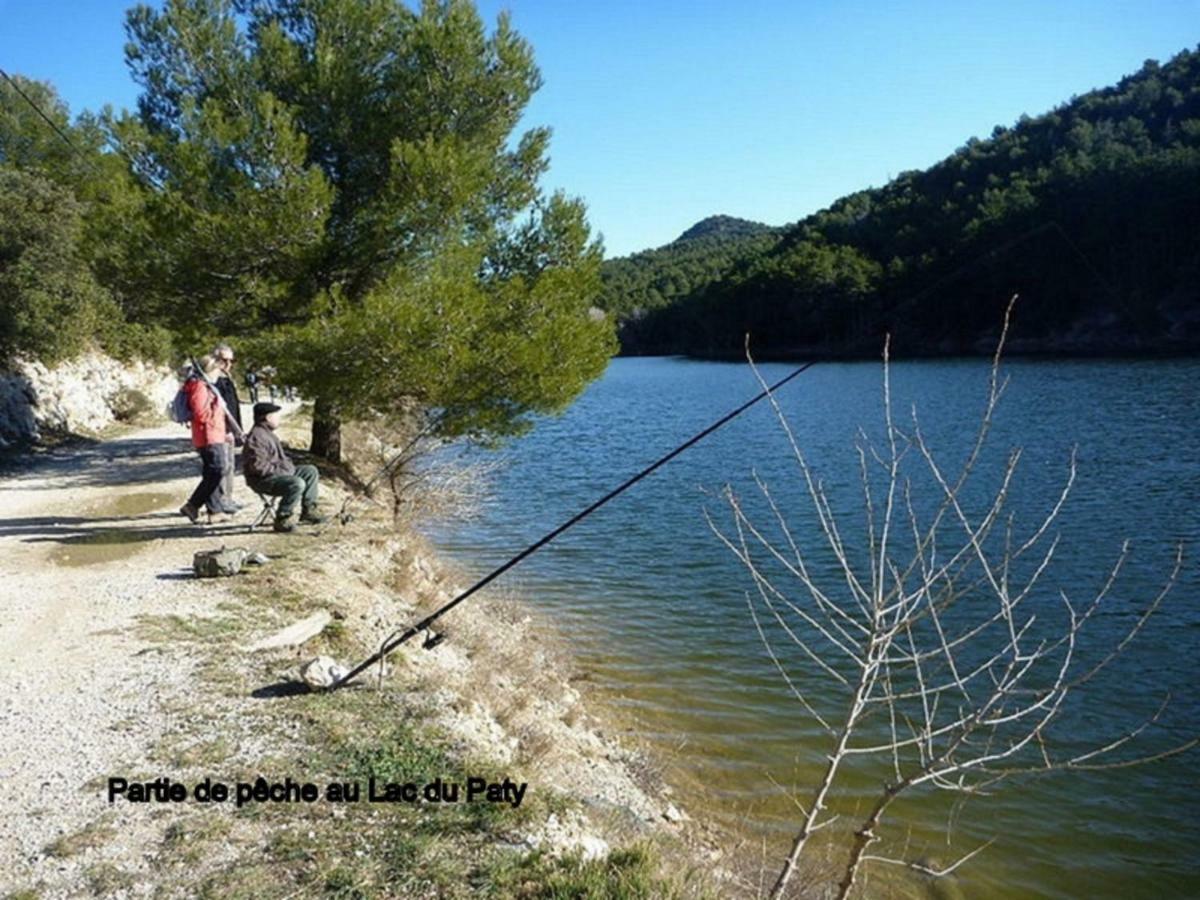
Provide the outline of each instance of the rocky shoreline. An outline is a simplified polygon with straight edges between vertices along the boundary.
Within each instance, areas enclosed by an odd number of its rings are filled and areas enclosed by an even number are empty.
[[[460,754],[502,766],[519,765],[529,779],[531,795],[542,789],[566,794],[580,803],[571,813],[551,815],[535,829],[513,838],[513,848],[579,854],[586,860],[601,857],[617,844],[663,833],[688,845],[710,862],[721,856],[700,828],[676,806],[655,762],[642,750],[615,738],[602,710],[572,685],[570,651],[522,601],[493,589],[452,610],[437,626],[449,638],[428,651],[417,638],[396,650],[389,660],[384,681],[400,678],[432,714],[428,724],[450,737]],[[348,565],[360,590],[340,589],[334,615],[364,639],[363,647],[375,647],[390,633],[455,597],[467,584],[461,572],[440,557],[428,541],[415,533],[388,534],[385,526],[371,537],[352,536],[324,548],[306,589],[317,592],[329,569]],[[389,590],[382,596],[377,587],[386,584]]]
[[[724,893],[732,881],[719,835],[680,809],[658,763],[575,684],[577,673],[567,644],[532,606],[498,586],[482,591],[438,621],[448,639],[427,650],[418,637],[390,655],[382,680],[372,671],[355,689],[262,701],[264,687],[294,684],[303,662],[321,653],[350,665],[370,654],[389,633],[420,618],[461,592],[467,577],[410,526],[398,526],[378,507],[344,526],[333,523],[297,535],[245,534],[253,503],[234,520],[207,530],[182,526],[171,515],[195,476],[184,429],[168,425],[19,458],[10,479],[41,490],[11,493],[48,545],[9,538],[21,561],[8,586],[75,620],[89,584],[114,599],[101,620],[105,637],[91,638],[85,617],[78,635],[27,622],[30,638],[7,641],[15,672],[25,651],[58,661],[39,690],[76,695],[85,712],[58,723],[62,703],[11,708],[37,732],[87,733],[87,740],[52,750],[14,747],[7,769],[29,773],[28,791],[13,783],[14,815],[0,848],[8,889],[34,888],[34,896],[72,896],[99,891],[109,896],[188,896],[201,889],[226,897],[268,887],[220,888],[236,873],[272,857],[280,840],[301,830],[320,859],[341,837],[342,819],[282,809],[260,819],[197,804],[106,803],[100,781],[114,775],[134,782],[160,776],[188,783],[211,777],[336,778],[365,754],[391,752],[386,722],[417,742],[419,758],[484,768],[529,785],[522,810],[470,838],[501,859],[528,860],[551,880],[584,865],[603,872],[631,858],[627,848],[656,847],[659,861],[639,875],[681,897]],[[26,406],[21,442],[48,430],[99,432],[120,419],[115,398],[133,390],[148,399],[148,418],[169,399],[176,383],[167,370],[90,357],[37,375],[39,416]],[[272,562],[236,578],[172,581],[193,552],[220,544],[263,552]],[[274,645],[262,638],[318,613],[327,626],[298,645]],[[412,830],[411,810],[354,812],[352,819],[368,814],[369,827],[392,835]],[[67,641],[88,641],[105,666],[104,679],[75,670]],[[39,813],[34,781],[54,770],[59,798]],[[150,665],[157,674],[153,704],[137,707]],[[335,478],[326,483],[325,504],[335,510],[346,496]],[[382,864],[369,853],[347,871],[375,872]],[[453,877],[432,895],[457,896]],[[445,776],[429,762],[428,778]]]

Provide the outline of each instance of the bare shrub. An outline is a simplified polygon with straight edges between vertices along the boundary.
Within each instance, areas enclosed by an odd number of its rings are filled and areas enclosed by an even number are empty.
[[[754,476],[769,515],[757,522],[729,486],[723,491],[733,520],[722,528],[709,516],[709,525],[749,572],[754,589],[746,594],[750,614],[767,652],[799,704],[829,739],[823,775],[801,810],[800,825],[770,894],[779,898],[788,887],[813,834],[835,821],[827,805],[848,762],[865,757],[886,769],[885,784],[852,828],[835,894],[846,898],[868,862],[905,866],[931,876],[945,876],[984,848],[978,847],[945,867],[870,852],[891,803],[908,792],[926,788],[980,796],[1009,776],[1136,765],[1191,749],[1196,739],[1155,751],[1130,746],[1161,718],[1167,698],[1137,724],[1084,749],[1059,733],[1067,700],[1129,646],[1177,580],[1183,547],[1161,589],[1116,641],[1085,662],[1080,637],[1112,590],[1130,549],[1126,541],[1095,595],[1081,600],[1043,584],[1060,542],[1053,530],[1076,477],[1075,453],[1067,460],[1061,490],[1033,526],[1021,529],[1008,509],[1022,451],[1010,452],[993,489],[968,491],[983,456],[997,406],[1008,381],[1000,379],[1000,360],[1010,319],[1007,312],[990,373],[984,409],[966,460],[952,472],[931,449],[914,408],[903,427],[894,418],[887,347],[883,355],[884,438],[878,447],[860,429],[857,450],[867,546],[849,544],[821,481],[813,471],[774,395],[769,398],[794,456],[819,533],[815,544],[799,538],[766,483]],[[799,678],[789,653],[809,674]]]
[[[492,474],[499,464],[498,460],[474,457],[469,460],[446,452],[450,442],[436,436],[438,422],[434,413],[413,409],[352,424],[349,429],[347,462],[362,481],[364,494],[378,504],[383,497],[397,525],[436,518],[469,516],[476,512],[487,492]]]

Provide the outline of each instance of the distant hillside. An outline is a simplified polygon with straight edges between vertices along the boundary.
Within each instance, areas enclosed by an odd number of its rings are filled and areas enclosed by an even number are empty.
[[[691,296],[724,275],[730,263],[746,254],[760,252],[772,246],[783,230],[731,216],[718,215],[707,218],[689,228],[674,241],[661,247],[605,262],[602,269],[604,287],[599,305],[625,322],[640,319],[649,313]]]
[[[689,228],[675,240],[674,244],[706,238],[734,238],[753,237],[772,233],[778,230],[764,224],[726,215],[715,215],[704,219]]]
[[[763,355],[876,354],[884,332],[893,333],[898,351],[909,354],[979,352],[993,339],[1002,306],[1019,291],[1014,350],[1053,352],[1159,352],[1200,350],[1200,51],[1185,51],[1163,66],[1151,61],[1113,87],[1090,92],[1036,118],[1024,116],[1011,127],[998,126],[986,141],[975,138],[929,170],[905,172],[885,186],[853,194],[785,229],[742,234],[700,223],[701,236],[606,264],[605,304],[622,318],[622,343],[626,352],[740,356],[745,333]]]

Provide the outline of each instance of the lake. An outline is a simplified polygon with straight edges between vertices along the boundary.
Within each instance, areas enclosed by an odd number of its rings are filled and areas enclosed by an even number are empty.
[[[753,846],[784,854],[799,817],[788,788],[806,805],[831,746],[829,736],[806,714],[767,653],[746,601],[755,581],[707,525],[704,510],[729,534],[733,521],[721,491],[727,483],[744,502],[747,516],[766,531],[776,525],[754,477],[765,483],[797,544],[813,561],[815,578],[836,595],[838,578],[795,458],[770,406],[765,401],[694,447],[504,576],[503,584],[540,610],[571,643],[591,694],[664,760],[679,797],[693,813],[715,818]],[[1052,751],[1071,752],[1110,741],[1152,714],[1169,692],[1170,705],[1126,755],[1157,752],[1195,736],[1200,718],[1200,452],[1200,360],[1010,360],[1002,368],[1010,380],[964,502],[973,515],[997,487],[1010,448],[1023,448],[1008,497],[1021,535],[1054,505],[1076,447],[1077,480],[1049,537],[1060,535],[1056,553],[1028,602],[1046,622],[1064,614],[1060,591],[1080,608],[1101,589],[1127,538],[1131,543],[1120,576],[1078,641],[1080,672],[1118,642],[1165,583],[1181,541],[1185,562],[1172,592],[1123,654],[1073,695],[1058,729],[1047,732]],[[923,788],[890,808],[876,852],[944,864],[993,837],[996,842],[936,886],[899,868],[872,863],[871,874],[906,895],[1110,897],[1193,895],[1200,874],[1199,753],[1193,752],[1144,767],[1054,774],[1005,783],[983,798]],[[483,574],[759,390],[748,366],[668,358],[618,358],[562,417],[548,418],[507,447],[477,519],[435,527],[436,544],[474,574]],[[783,388],[777,399],[824,490],[852,561],[861,562],[869,541],[855,440],[859,427],[875,442],[883,438],[880,364],[820,363]],[[927,442],[951,470],[965,459],[985,400],[987,360],[895,362],[890,370],[896,421],[908,430],[914,404]],[[782,664],[807,696],[835,716],[841,692],[768,617],[762,626]],[[849,823],[864,812],[888,770],[855,761],[835,789],[831,806]],[[912,494],[920,516],[941,498],[915,466]],[[836,860],[847,839],[835,824],[814,851]],[[800,585],[777,568],[771,573],[783,596],[800,597]],[[792,367],[770,363],[760,371],[771,382]]]

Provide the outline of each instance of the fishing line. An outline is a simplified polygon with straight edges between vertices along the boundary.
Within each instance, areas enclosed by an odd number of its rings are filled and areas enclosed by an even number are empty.
[[[383,660],[392,651],[421,632],[426,631],[440,618],[456,606],[641,480],[703,439],[813,366],[814,360],[802,365],[740,406],[725,415],[668,453],[634,475],[533,543],[426,617],[403,631],[397,631],[385,638],[377,652],[354,668],[331,686],[330,690],[344,686],[372,665]],[[431,648],[442,641],[443,636],[432,632],[425,638],[424,647]]]
[[[84,155],[84,150],[50,118],[36,102],[26,94],[17,81],[1,67],[0,76],[10,84],[16,92],[35,112],[80,158],[91,170],[102,177],[107,176],[93,160]],[[144,166],[140,166],[137,160],[111,138],[106,129],[102,127],[99,130],[105,144],[128,163],[135,177],[144,178],[155,187],[160,189],[164,186],[152,175],[144,171]]]
[[[16,92],[35,112],[61,138],[74,150],[82,155],[82,151],[68,135],[62,131],[56,123],[24,92],[16,80],[0,67],[0,74],[13,88]],[[84,161],[90,164],[91,161],[84,158]]]
[[[816,361],[809,361],[783,378],[626,481],[526,548],[428,616],[406,629],[395,631],[385,638],[378,650],[331,686],[331,690],[344,686],[375,663],[383,661],[389,653],[422,632],[428,632],[422,646],[430,650],[444,639],[443,635],[430,631],[430,626],[456,606],[636,483],[814,365]],[[1098,280],[1105,281],[1079,248],[1070,240],[1056,221],[1051,220],[991,249],[939,279],[922,291],[908,298],[908,304],[923,297],[937,288],[971,270],[987,259],[1007,252],[1034,236],[1049,230],[1055,230],[1085,262]],[[375,480],[394,465],[402,454],[398,454],[378,472]],[[1116,291],[1106,284],[1115,295]]]

